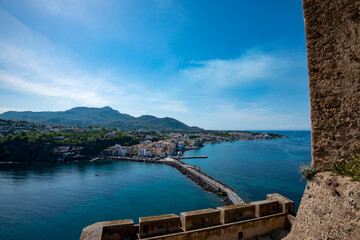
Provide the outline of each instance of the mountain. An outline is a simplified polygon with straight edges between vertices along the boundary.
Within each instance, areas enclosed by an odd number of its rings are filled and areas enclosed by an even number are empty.
[[[167,117],[163,118],[158,118],[154,116],[148,115],[137,117],[122,113],[107,106],[108,107],[99,108],[77,107],[65,111],[45,112],[41,112],[23,111],[25,112],[10,111],[0,114],[0,119],[13,120],[22,120],[30,122],[56,125],[58,124],[71,126],[78,125],[82,126],[95,125],[109,127],[115,127],[122,130],[140,129],[151,130],[202,130],[196,127],[191,127],[175,119]]]

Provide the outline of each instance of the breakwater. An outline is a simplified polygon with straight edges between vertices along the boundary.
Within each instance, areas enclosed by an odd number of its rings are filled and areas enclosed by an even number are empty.
[[[189,156],[183,157],[184,156],[177,158],[179,159],[188,159],[203,158],[207,158],[207,156]]]
[[[205,191],[211,192],[222,196],[222,200],[226,205],[230,205],[243,204],[245,203],[231,188],[224,184],[200,171],[198,167],[184,163],[179,160],[171,158],[167,158],[158,160],[143,158],[131,158],[125,157],[108,156],[100,159],[122,161],[144,162],[149,163],[164,164],[173,167],[203,189]],[[92,163],[100,158],[90,160]]]

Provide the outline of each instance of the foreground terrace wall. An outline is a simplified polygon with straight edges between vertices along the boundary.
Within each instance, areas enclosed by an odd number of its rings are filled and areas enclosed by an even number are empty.
[[[284,204],[292,209],[295,203],[278,194],[270,194],[266,196],[268,200],[257,202],[253,204],[243,204],[225,207],[221,207],[217,209],[206,209],[180,213],[181,219],[178,215],[172,214],[148,217],[143,217],[139,219],[139,225],[134,225],[133,220],[122,220],[96,223],[85,228],[83,230],[80,240],[109,240],[132,239],[152,239],[175,240],[200,239],[209,239],[218,240],[225,239],[229,240],[246,239],[250,239],[260,235],[265,235],[277,230],[289,229],[289,217],[285,208],[280,207]]]
[[[303,0],[308,64],[311,111],[312,137],[312,147],[313,165],[320,170],[329,170],[333,168],[333,162],[342,159],[357,147],[360,147],[360,33],[360,0]]]

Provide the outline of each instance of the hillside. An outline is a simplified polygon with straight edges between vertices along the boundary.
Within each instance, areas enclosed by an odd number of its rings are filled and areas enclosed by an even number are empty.
[[[41,112],[23,111],[25,112],[10,111],[0,114],[0,119],[13,120],[22,120],[30,122],[48,124],[58,124],[70,126],[78,125],[83,126],[95,125],[109,127],[114,127],[123,130],[141,129],[150,130],[190,130],[194,131],[202,129],[195,127],[191,127],[175,119],[166,117],[164,118],[158,118],[153,116],[147,115],[136,117],[126,114],[120,113],[120,112],[109,107],[97,108],[77,107],[66,111],[46,112]]]

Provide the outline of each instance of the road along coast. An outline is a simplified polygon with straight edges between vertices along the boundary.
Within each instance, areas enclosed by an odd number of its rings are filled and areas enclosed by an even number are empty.
[[[107,157],[102,157],[101,159],[107,160],[124,161],[142,162],[151,163],[163,164],[168,165],[177,169],[181,173],[188,177],[192,181],[199,186],[205,191],[211,192],[222,196],[222,200],[225,205],[230,205],[245,204],[245,202],[229,187],[219,181],[214,179],[211,177],[200,171],[198,167],[191,165],[186,164],[178,159],[168,158],[157,160],[142,158],[133,158],[123,157],[109,156]],[[95,161],[101,158],[95,159],[90,160],[91,162],[95,162]]]

